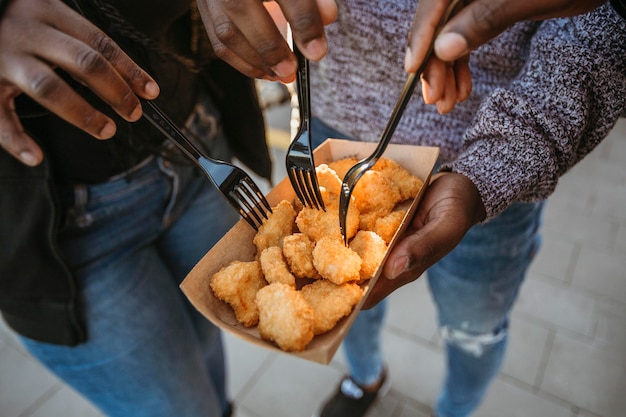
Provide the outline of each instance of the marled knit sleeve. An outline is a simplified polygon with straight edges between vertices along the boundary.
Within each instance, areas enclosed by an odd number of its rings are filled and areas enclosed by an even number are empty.
[[[507,89],[497,89],[484,100],[473,124],[464,137],[464,150],[457,160],[447,169],[464,174],[475,183],[484,202],[488,219],[498,214],[515,201],[534,201],[548,197],[554,191],[559,177],[591,151],[610,131],[626,108],[626,22],[608,3],[592,12],[569,19],[556,19],[543,22],[532,40],[529,60],[517,79]]]

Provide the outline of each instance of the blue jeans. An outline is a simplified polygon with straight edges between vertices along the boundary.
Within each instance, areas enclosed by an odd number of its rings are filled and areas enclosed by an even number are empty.
[[[428,270],[428,282],[437,307],[439,324],[446,350],[447,362],[445,379],[436,406],[438,417],[467,417],[477,408],[493,378],[500,368],[506,350],[508,318],[528,268],[540,245],[539,230],[543,203],[522,204],[517,202],[489,222],[473,226],[456,248]],[[383,366],[380,341],[385,305],[381,303],[370,310],[361,311],[342,343],[347,356],[350,375],[360,384],[371,384],[377,380]],[[317,130],[328,137],[343,137],[326,126],[313,124],[312,133],[317,135]]]
[[[21,338],[26,348],[55,374],[83,395],[108,416],[122,417],[221,416],[228,406],[225,388],[225,362],[220,331],[198,313],[177,286],[195,264],[238,219],[238,215],[206,178],[191,166],[177,166],[161,158],[151,157],[128,174],[98,185],[66,187],[62,195],[62,203],[67,209],[67,221],[59,236],[62,253],[77,278],[88,337],[87,343],[72,347],[48,344]]]

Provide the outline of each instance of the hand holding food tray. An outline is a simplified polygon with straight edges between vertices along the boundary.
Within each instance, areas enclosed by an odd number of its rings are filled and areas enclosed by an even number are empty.
[[[410,221],[425,190],[423,185],[415,198],[404,203],[400,209],[407,210],[396,232],[390,238],[384,255],[370,278],[359,283],[363,294],[349,314],[341,319],[328,331],[317,335],[301,350],[287,352],[272,341],[262,338],[258,326],[248,324],[248,327],[238,320],[231,305],[219,299],[211,289],[211,282],[215,274],[235,261],[248,262],[260,259],[260,254],[254,240],[257,233],[243,221],[238,222],[196,265],[181,284],[181,289],[196,308],[209,320],[220,328],[255,345],[279,352],[283,352],[322,364],[328,364],[336,352],[374,284],[382,272],[382,266],[389,252]],[[426,147],[391,144],[383,156],[398,164],[411,174],[422,180],[424,184],[428,183],[438,157],[439,149],[435,147]],[[377,143],[329,139],[315,150],[315,160],[318,165],[325,164],[347,158],[361,158],[371,153]],[[299,206],[296,195],[286,177],[267,196],[268,202],[274,207],[286,200],[297,210]],[[268,303],[275,303],[285,297],[291,297],[291,293],[284,293],[282,288],[272,294],[263,294]],[[302,282],[299,278],[298,290],[302,289]],[[303,280],[307,283],[316,280]],[[303,311],[305,316],[310,313]],[[337,209],[332,207],[326,210]]]

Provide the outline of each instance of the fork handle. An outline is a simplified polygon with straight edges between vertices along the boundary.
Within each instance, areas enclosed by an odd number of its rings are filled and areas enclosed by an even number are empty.
[[[159,108],[157,104],[151,101],[143,99],[140,99],[142,104],[144,117],[166,136],[171,141],[185,153],[189,157],[197,163],[201,165],[201,160],[206,158],[194,144],[188,140],[172,120]]]
[[[300,118],[300,126],[309,129],[311,116],[310,109],[310,91],[309,66],[309,62],[293,41],[293,51],[297,59],[299,71],[297,71],[296,80],[297,94]]]

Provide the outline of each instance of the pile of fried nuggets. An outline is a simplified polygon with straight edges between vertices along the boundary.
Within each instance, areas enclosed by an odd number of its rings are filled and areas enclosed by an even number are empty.
[[[257,326],[261,338],[271,341],[284,351],[303,351],[315,336],[331,330],[341,318],[349,314],[363,296],[365,283],[373,276],[383,260],[389,243],[407,212],[396,207],[402,202],[415,198],[424,183],[391,159],[382,158],[364,174],[354,189],[346,223],[349,246],[345,246],[339,227],[338,206],[343,175],[358,161],[351,157],[327,164],[319,165],[316,170],[320,190],[326,207],[325,211],[293,205],[287,200],[281,201],[259,229],[253,240],[257,250],[256,258],[251,261],[234,261],[213,275],[210,284],[215,296],[231,306],[238,321],[247,327]]]

